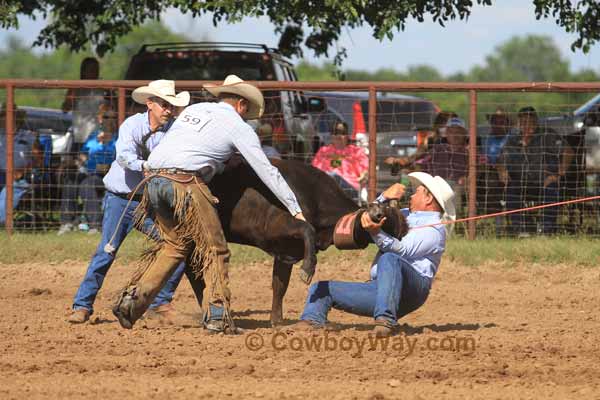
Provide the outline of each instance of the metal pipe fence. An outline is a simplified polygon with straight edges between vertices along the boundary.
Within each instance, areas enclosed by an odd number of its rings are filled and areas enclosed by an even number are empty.
[[[593,106],[577,115],[572,112],[581,104],[576,93],[593,94],[600,92],[600,83],[566,82],[455,83],[443,82],[299,82],[253,81],[265,94],[265,116],[254,125],[263,143],[284,158],[298,159],[326,170],[358,201],[371,201],[387,186],[396,181],[406,182],[406,174],[414,169],[438,173],[451,182],[457,192],[459,217],[473,217],[479,214],[597,194],[600,168],[600,128],[599,107]],[[4,156],[0,180],[1,222],[9,235],[16,229],[30,230],[55,229],[66,224],[97,230],[101,220],[102,176],[112,161],[108,152],[99,160],[97,154],[87,153],[86,140],[107,129],[108,113],[113,111],[119,126],[127,116],[144,110],[133,103],[130,94],[134,88],[145,85],[148,81],[62,80],[12,80],[0,80],[0,92],[4,92],[4,102],[0,153]],[[466,229],[457,226],[456,231],[472,239],[481,234],[528,233],[573,233],[598,234],[598,203],[541,213],[530,220],[522,216],[476,224],[474,220],[469,221]],[[357,160],[334,150],[335,125],[344,121],[351,142],[364,153],[364,159]],[[102,97],[99,110],[87,109],[93,127],[83,131],[83,110],[65,111],[64,88],[73,91],[72,101],[93,104],[93,96]],[[516,111],[528,105],[535,106],[539,143],[523,137],[525,114]],[[194,102],[210,100],[202,89],[203,81],[177,81],[177,90],[190,90]],[[465,93],[467,106],[460,110],[450,110],[438,94]],[[529,93],[564,94],[567,98],[539,105],[524,96]],[[505,110],[504,135],[498,138],[491,120],[500,107]],[[440,111],[457,111],[461,120],[454,126],[446,122],[435,127]],[[33,107],[24,100],[46,96],[51,109]],[[119,135],[116,127],[113,132],[102,132],[100,143],[105,147]],[[498,93],[513,96],[510,100],[495,101],[491,96]],[[444,137],[440,132],[455,132],[455,128],[464,129],[463,137],[456,133]],[[310,99],[317,99],[324,107],[311,109]],[[568,165],[561,164],[570,156]]]

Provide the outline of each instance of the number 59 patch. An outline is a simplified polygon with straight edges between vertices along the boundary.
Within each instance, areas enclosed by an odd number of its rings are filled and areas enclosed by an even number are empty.
[[[208,115],[204,115],[201,117],[196,117],[190,114],[184,114],[178,117],[178,121],[192,125],[194,130],[198,131],[198,132],[211,120],[209,116]]]

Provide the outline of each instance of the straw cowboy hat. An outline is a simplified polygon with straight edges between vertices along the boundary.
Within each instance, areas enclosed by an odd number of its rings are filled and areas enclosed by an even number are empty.
[[[223,93],[235,94],[245,99],[249,102],[248,111],[245,117],[247,119],[257,119],[262,116],[264,109],[264,99],[260,90],[256,87],[250,84],[246,83],[236,75],[228,75],[225,79],[222,85],[206,84],[202,86],[214,96],[218,96]]]
[[[174,106],[180,107],[187,106],[190,101],[190,94],[186,91],[181,92],[178,94],[175,93],[175,82],[171,80],[156,80],[151,82],[146,86],[139,87],[133,91],[132,98],[138,103],[145,104],[148,99],[152,97],[158,97],[168,102]]]
[[[415,188],[421,185],[428,189],[437,201],[444,211],[446,219],[456,220],[456,214],[454,202],[454,192],[448,183],[444,179],[439,176],[434,177],[427,173],[423,172],[413,172],[408,174],[410,181]]]

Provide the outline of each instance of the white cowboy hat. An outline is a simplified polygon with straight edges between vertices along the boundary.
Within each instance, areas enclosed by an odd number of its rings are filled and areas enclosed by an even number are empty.
[[[202,86],[214,96],[218,96],[222,93],[228,93],[237,95],[244,98],[249,102],[248,111],[245,117],[248,120],[261,118],[264,110],[264,99],[260,90],[256,87],[250,84],[246,83],[236,75],[228,75],[224,80],[222,85],[206,84]]]
[[[437,201],[444,211],[446,217],[451,220],[456,220],[456,214],[454,202],[455,193],[447,182],[439,176],[434,177],[427,173],[423,172],[413,172],[408,174],[410,181],[415,188],[421,185],[428,189]]]
[[[145,104],[148,99],[152,97],[158,97],[168,102],[174,106],[180,107],[187,106],[190,101],[190,94],[186,91],[181,92],[178,94],[175,93],[175,82],[171,80],[156,80],[151,82],[146,86],[139,87],[134,90],[131,97],[138,103]]]

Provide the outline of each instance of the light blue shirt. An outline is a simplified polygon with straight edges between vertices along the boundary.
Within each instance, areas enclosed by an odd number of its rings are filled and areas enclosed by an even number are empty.
[[[435,275],[440,264],[442,255],[445,249],[446,235],[446,228],[442,225],[416,229],[412,228],[441,222],[441,217],[439,212],[426,211],[420,211],[409,213],[409,209],[403,209],[402,212],[406,216],[408,225],[410,229],[408,233],[400,240],[393,237],[382,231],[375,235],[371,235],[375,243],[379,249],[371,268],[371,279],[376,279],[377,273],[377,262],[379,258],[383,253],[390,252],[397,254],[401,259],[412,267],[422,276],[432,279]]]
[[[224,168],[224,164],[237,150],[241,154],[263,182],[286,207],[293,216],[302,211],[295,196],[281,175],[278,169],[271,164],[263,151],[258,137],[250,125],[245,122],[230,104],[221,103],[200,103],[189,106],[180,114],[169,130],[168,134],[152,152],[148,159],[149,166],[153,169],[176,168],[189,171],[210,171],[202,173],[204,180],[208,182],[213,176]]]
[[[119,128],[118,137],[116,144],[116,160],[112,162],[110,169],[103,180],[106,189],[112,192],[126,194],[133,191],[143,178],[142,167],[144,160],[143,155],[145,146],[147,152],[152,151],[164,137],[166,131],[171,126],[172,121],[167,123],[150,136],[144,147],[143,142],[144,136],[151,131],[148,112],[133,115],[126,119]]]

